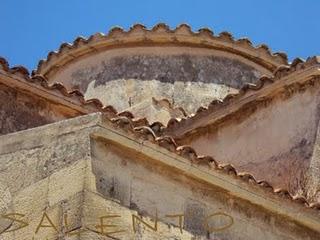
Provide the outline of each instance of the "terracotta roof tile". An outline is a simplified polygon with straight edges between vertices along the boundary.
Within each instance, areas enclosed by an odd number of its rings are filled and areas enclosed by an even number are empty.
[[[106,46],[121,46],[127,44],[136,44],[143,43],[145,46],[147,43],[158,44],[168,43],[175,44],[184,44],[195,45],[203,47],[209,47],[238,54],[259,64],[272,71],[280,65],[288,65],[287,55],[284,53],[272,53],[269,47],[265,44],[261,44],[257,46],[253,46],[252,42],[246,38],[236,39],[228,32],[222,32],[218,35],[214,35],[210,29],[206,28],[202,28],[195,32],[186,24],[182,24],[171,30],[167,24],[159,23],[149,30],[144,26],[140,24],[134,24],[127,32],[119,27],[112,28],[106,35],[102,33],[97,33],[92,35],[87,39],[81,36],[77,37],[72,43],[62,43],[58,50],[49,52],[46,59],[40,60],[37,67],[32,74],[40,74],[47,75],[51,68],[61,67],[65,63],[59,64],[58,62],[64,58],[66,62],[70,61],[78,56],[80,49],[90,52],[95,51]],[[132,36],[136,37],[131,40],[128,38]],[[160,40],[156,37],[161,35]]]
[[[103,107],[103,105],[99,100],[95,99],[85,100],[83,94],[77,90],[69,92],[67,90],[62,84],[58,83],[51,85],[49,85],[47,81],[43,76],[37,75],[30,77],[29,73],[26,68],[20,66],[10,68],[7,62],[4,58],[0,58],[0,71],[3,70],[7,73],[20,76],[26,81],[51,91],[57,92],[63,96],[77,99],[81,105],[87,106],[89,105],[94,107],[98,111],[104,112],[107,119],[109,121],[116,127],[120,128],[122,130],[132,132],[136,137],[150,141],[180,156],[190,160],[191,162],[209,167],[210,169],[222,172],[226,174],[231,175],[247,183],[256,185],[280,197],[285,198],[310,208],[320,210],[320,202],[309,203],[303,196],[292,196],[286,189],[276,189],[269,183],[263,180],[257,180],[251,173],[240,173],[230,164],[224,164],[218,163],[212,156],[200,156],[191,146],[178,146],[173,138],[169,136],[163,136],[159,137],[159,134],[165,126],[158,122],[151,124],[144,118],[140,119],[134,119],[133,113],[127,112],[118,113],[112,106]],[[319,59],[311,58],[304,62],[295,61],[295,65],[285,70],[280,69],[287,73],[291,71],[291,68],[302,67],[309,64],[318,63]],[[260,87],[249,87],[240,94],[245,94],[247,91],[252,90],[257,91]],[[265,81],[269,79],[261,78],[262,85],[263,87]],[[277,80],[277,76],[271,80]],[[229,101],[233,98],[228,97]],[[216,102],[213,104],[222,104]]]

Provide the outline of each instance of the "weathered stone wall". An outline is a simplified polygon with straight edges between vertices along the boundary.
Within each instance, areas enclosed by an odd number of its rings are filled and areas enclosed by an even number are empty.
[[[172,169],[156,163],[153,159],[148,159],[141,155],[122,148],[120,143],[109,142],[100,138],[91,137],[91,133],[102,132],[100,114],[94,114],[64,121],[0,137],[0,189],[6,189],[6,202],[0,201],[1,214],[13,212],[24,214],[20,219],[28,223],[27,227],[8,233],[3,233],[10,228],[21,226],[16,222],[1,219],[0,224],[0,240],[17,240],[46,239],[50,240],[61,239],[110,239],[99,234],[100,217],[110,215],[114,216],[104,220],[105,224],[117,225],[105,228],[114,239],[235,239],[317,239],[316,233],[253,205],[248,202],[234,198],[229,193],[187,177],[183,174],[179,174]],[[217,212],[227,214],[215,216],[209,223],[211,227],[226,226],[232,222],[231,226],[223,230],[209,234],[203,223],[208,214]],[[150,226],[154,226],[156,212],[158,221],[157,230],[153,230],[142,223],[138,223],[134,232],[132,216],[142,217]],[[184,213],[185,217],[182,233],[180,231],[178,220],[165,215]],[[37,228],[41,222],[46,225],[54,224],[57,229],[44,227]],[[41,221],[44,211],[53,223],[51,224],[47,218]],[[67,234],[85,230],[79,236]],[[126,232],[117,232],[123,228]],[[67,214],[67,226],[65,220]]]
[[[213,50],[183,47],[168,47],[140,47],[120,49],[113,49],[86,57],[66,66],[52,77],[50,77],[50,82],[62,82],[70,88],[78,88],[85,93],[86,98],[97,98],[107,105],[112,104],[119,110],[124,110],[153,97],[157,99],[167,98],[177,106],[183,106],[189,113],[193,113],[199,106],[208,104],[215,98],[222,98],[227,94],[235,91],[239,88],[246,82],[254,83],[263,74],[269,74],[265,70],[249,61],[238,56]]]
[[[130,210],[111,200],[107,200],[96,193],[95,188],[95,179],[91,169],[89,149],[90,145],[87,127],[94,125],[83,119],[73,126],[62,125],[51,128],[41,129],[46,135],[30,133],[21,134],[30,140],[21,144],[14,136],[5,145],[2,141],[0,159],[0,183],[1,195],[0,208],[1,212],[0,223],[0,240],[22,240],[43,239],[54,240],[59,238],[70,239],[111,239],[98,234],[99,230],[96,226],[100,224],[100,217],[116,213],[120,216],[103,221],[109,224],[115,224],[119,227],[104,227],[104,233],[124,229],[125,233],[121,232],[116,235],[122,239],[131,239],[138,236],[134,239],[145,239],[157,237],[170,238],[181,235],[179,229],[172,226],[169,230],[167,225],[159,222],[157,234],[141,224],[135,225],[138,232],[134,232],[132,224],[132,215],[140,217],[136,211]],[[22,226],[15,221],[12,223],[1,215],[10,213],[18,213],[26,216],[20,217],[16,215],[11,217],[18,218],[29,225],[13,232],[2,232],[10,228]],[[57,230],[52,227],[48,228],[42,227],[37,229],[45,212]],[[67,233],[72,230],[76,232],[83,231],[79,236]],[[183,239],[191,239],[191,235],[184,231]],[[51,225],[46,217],[41,225]],[[150,219],[144,218],[148,223],[153,224]],[[79,125],[84,128],[78,133]],[[60,128],[64,129],[59,133]],[[114,236],[115,232],[109,235]],[[67,220],[66,226],[65,216]]]
[[[163,221],[177,226],[177,218],[170,218],[165,215],[171,215],[184,214],[184,221],[183,228],[189,232],[204,239],[280,239],[301,239],[303,238],[316,239],[316,235],[311,234],[294,224],[290,226],[289,221],[276,216],[270,217],[263,209],[257,208],[231,196],[221,190],[196,181],[186,177],[170,169],[164,168],[126,149],[121,150],[118,146],[111,143],[98,140],[92,142],[93,171],[96,177],[97,185],[97,191],[107,198],[111,198],[119,200],[121,204],[137,211],[144,216],[155,216],[156,212],[159,218]],[[206,220],[210,227],[218,228],[227,226],[232,222],[231,226],[223,230],[209,232],[205,226]],[[226,215],[217,215],[208,221],[208,216],[215,213],[224,214]]]
[[[320,117],[320,112],[319,105],[320,101],[319,94],[319,88],[311,87],[302,93],[296,93],[291,97],[283,99],[280,97],[269,103],[259,105],[257,110],[248,114],[244,112],[237,117],[226,121],[212,129],[208,127],[207,132],[201,135],[183,139],[179,144],[189,144],[195,148],[199,154],[203,154],[212,156],[222,163],[231,163],[240,171],[244,171],[252,173],[259,179],[263,179],[269,181],[274,186],[289,189],[291,193],[301,193],[306,194],[307,190],[305,187],[306,183],[305,175],[309,168],[319,121]]]
[[[0,109],[0,135],[18,131],[39,126],[61,120],[73,117],[80,114],[69,109],[63,109],[63,107],[48,101],[47,99],[43,99],[6,86],[1,84],[0,85],[0,100],[1,104]]]
[[[0,240],[31,240],[33,236],[37,239],[57,239],[58,234],[51,228],[42,229],[35,235],[36,229],[41,220],[42,213],[46,211],[60,232],[63,221],[63,213],[67,211],[71,217],[79,218],[81,210],[81,194],[85,181],[85,174],[89,157],[90,145],[88,134],[78,130],[92,125],[87,117],[77,119],[72,126],[66,122],[62,122],[24,131],[17,133],[0,136],[0,184],[9,192],[10,197],[7,201],[6,206],[11,206],[3,210],[1,214],[17,213],[26,215],[23,218],[15,217],[21,220],[28,222],[29,225],[19,230],[1,234],[0,235]],[[18,227],[22,225],[16,222],[12,225],[12,221],[2,219],[0,229],[0,234],[4,231],[9,227]],[[82,221],[70,221],[70,227],[79,226]],[[44,225],[48,225],[48,221],[45,221]],[[67,205],[67,209],[62,208]]]
[[[90,145],[90,132],[95,132],[95,127],[101,120],[100,116],[95,115],[82,117],[69,121],[65,121],[0,137],[0,240],[34,240],[41,239],[54,240],[63,238],[69,240],[84,239],[142,239],[192,239],[193,235],[185,231],[181,235],[180,228],[168,225],[158,220],[157,225],[157,231],[152,230],[138,221],[133,225],[132,214],[153,226],[153,219],[140,216],[136,211],[120,205],[118,201],[107,199],[96,191],[96,180],[91,168]],[[103,220],[105,224],[113,224],[117,226],[103,228],[104,233],[110,233],[109,236],[102,236],[99,227],[101,217],[115,214],[120,217],[113,217]],[[22,215],[11,215],[15,220],[9,220],[4,215],[13,213]],[[23,223],[29,224],[18,230],[13,230],[24,225]],[[50,225],[52,227],[42,227],[38,226]],[[43,220],[44,213],[48,215]],[[15,231],[6,232],[10,229]]]

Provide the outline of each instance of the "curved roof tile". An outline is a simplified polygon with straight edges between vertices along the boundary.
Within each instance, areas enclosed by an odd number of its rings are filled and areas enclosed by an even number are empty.
[[[163,23],[159,23],[149,30],[143,24],[134,24],[127,32],[119,27],[112,28],[106,35],[102,33],[97,33],[92,35],[87,39],[81,36],[77,37],[72,43],[62,43],[58,50],[49,52],[46,59],[40,60],[37,67],[32,74],[41,74],[47,76],[50,71],[60,67],[78,57],[108,46],[119,47],[133,44],[142,46],[150,44],[168,44],[185,45],[211,48],[225,51],[240,55],[264,67],[270,71],[275,70],[279,65],[288,65],[287,54],[278,52],[272,53],[269,47],[265,44],[261,44],[257,46],[253,46],[252,42],[246,38],[236,39],[228,32],[222,32],[218,35],[214,35],[210,29],[206,28],[202,28],[195,32],[193,32],[190,26],[186,24],[182,24],[173,29]]]
[[[320,202],[309,202],[302,196],[292,196],[286,189],[275,189],[269,182],[262,180],[257,180],[251,173],[240,173],[230,164],[219,164],[212,156],[200,156],[191,146],[178,146],[173,138],[169,136],[159,136],[159,133],[164,126],[158,122],[151,124],[144,118],[140,119],[134,119],[133,113],[127,112],[118,113],[112,106],[103,107],[100,101],[96,99],[85,100],[83,94],[77,90],[70,92],[60,83],[49,85],[47,81],[43,76],[39,75],[30,76],[28,70],[21,66],[14,67],[10,68],[8,63],[5,59],[0,57],[0,70],[4,70],[5,72],[23,77],[24,80],[51,91],[56,91],[63,96],[70,98],[74,98],[78,100],[80,104],[86,106],[90,105],[94,107],[99,111],[104,112],[107,120],[111,122],[114,126],[119,128],[122,130],[131,132],[137,137],[150,141],[180,156],[190,160],[193,163],[206,166],[213,170],[220,171],[226,174],[231,175],[247,183],[256,185],[280,197],[285,198],[309,208],[320,210]],[[316,60],[312,58],[303,63],[299,63],[292,67],[302,66],[306,64],[313,64]],[[320,59],[316,59],[317,64]],[[290,73],[290,68],[288,69]]]

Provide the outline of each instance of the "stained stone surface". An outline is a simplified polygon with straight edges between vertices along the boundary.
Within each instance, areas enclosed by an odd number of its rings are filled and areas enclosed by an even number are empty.
[[[102,52],[80,59],[73,63],[65,66],[49,79],[52,82],[63,82],[67,87],[79,89],[84,92],[87,99],[92,98],[97,98],[107,105],[114,105],[117,110],[127,110],[136,105],[153,97],[157,99],[167,98],[172,102],[174,106],[181,106],[190,114],[195,112],[197,108],[203,105],[207,105],[213,100],[217,98],[224,98],[227,94],[236,92],[240,88],[246,83],[255,83],[262,74],[267,73],[244,59],[216,51],[206,49],[196,49],[184,47],[151,47],[149,48],[137,47],[130,49],[115,49]],[[137,107],[132,112],[137,113]]]
[[[69,109],[66,111],[58,104],[53,103],[43,98],[32,96],[32,94],[28,94],[13,88],[0,84],[0,103],[1,101],[0,110],[0,135],[23,130],[43,125],[64,119],[79,115],[80,114]]]

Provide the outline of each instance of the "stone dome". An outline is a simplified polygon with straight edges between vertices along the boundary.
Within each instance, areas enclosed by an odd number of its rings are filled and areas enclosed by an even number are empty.
[[[280,66],[288,63],[285,55],[281,53],[270,53],[268,47],[264,45],[253,47],[250,41],[246,39],[234,40],[231,34],[224,32],[215,37],[209,29],[202,29],[193,33],[188,25],[183,24],[172,30],[164,24],[159,24],[149,30],[137,23],[128,32],[118,28],[114,28],[106,35],[99,33],[94,35],[87,39],[79,37],[71,44],[63,43],[57,52],[50,52],[46,60],[41,60],[34,74],[42,74],[51,82],[61,82],[69,89],[78,89],[84,92],[86,98],[97,98],[106,105],[112,105],[119,111],[131,110],[136,116],[150,115],[147,112],[162,111],[164,107],[154,103],[154,99],[158,100],[167,99],[171,104],[165,110],[168,116],[173,114],[177,117],[182,117],[186,114],[192,114],[202,105],[206,106],[214,99],[221,99],[229,93],[235,93],[246,83],[254,83],[263,75],[271,76],[274,70]],[[185,111],[177,112],[169,107],[182,107]]]

